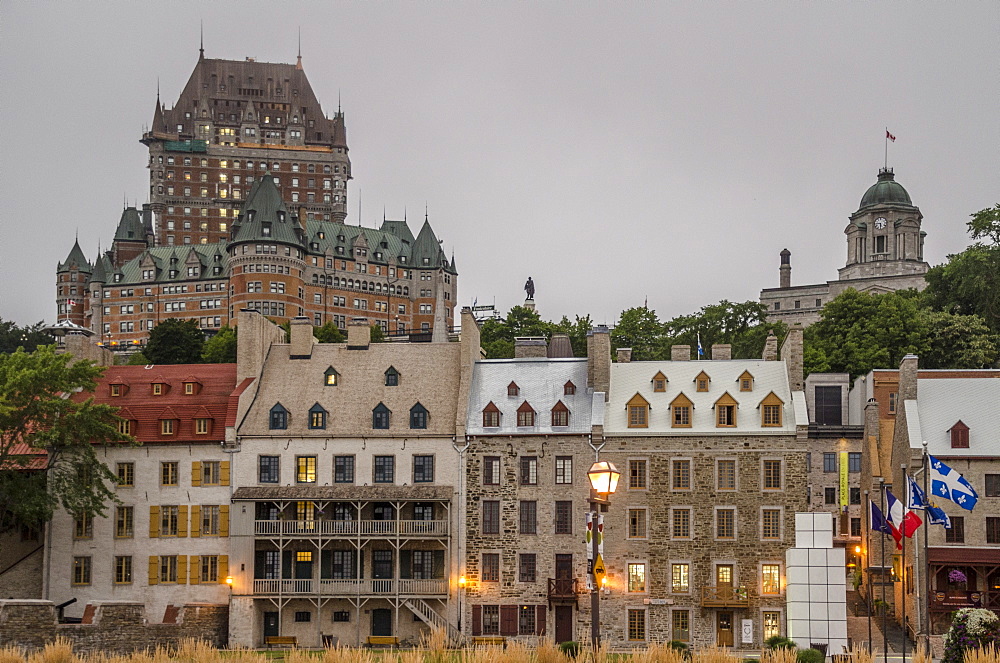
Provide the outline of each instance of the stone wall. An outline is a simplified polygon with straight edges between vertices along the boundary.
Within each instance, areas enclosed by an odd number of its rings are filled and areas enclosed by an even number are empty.
[[[77,653],[102,652],[108,654],[124,654],[139,650],[153,649],[159,646],[171,647],[188,638],[204,640],[216,647],[227,646],[228,606],[219,604],[186,604],[180,607],[175,622],[167,624],[152,624],[147,622],[144,606],[136,602],[94,602],[91,624],[58,624],[54,602],[41,600],[0,600],[0,647],[11,645],[31,651],[41,648],[59,638],[67,639]]]

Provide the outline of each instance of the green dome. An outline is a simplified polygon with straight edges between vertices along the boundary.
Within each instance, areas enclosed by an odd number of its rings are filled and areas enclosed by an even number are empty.
[[[860,208],[878,204],[899,204],[913,206],[908,193],[899,183],[895,182],[892,170],[886,169],[881,169],[878,174],[878,181],[867,190],[861,200]]]

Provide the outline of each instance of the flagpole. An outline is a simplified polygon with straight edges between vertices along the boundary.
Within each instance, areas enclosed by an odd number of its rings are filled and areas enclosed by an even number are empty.
[[[906,529],[908,526],[906,522],[906,516],[908,509],[908,500],[904,506],[904,512],[903,520],[900,524],[903,530],[901,540],[902,547],[901,564],[901,614],[902,636],[902,658],[905,663],[906,655],[907,626],[906,621],[906,599],[907,585],[906,552],[907,542]],[[901,464],[904,486],[904,498],[908,497],[909,488],[906,464]]]
[[[867,610],[868,642],[868,651],[870,655],[872,651],[872,621],[871,617],[872,607],[872,592],[871,583],[872,577],[869,569],[864,569],[868,571],[868,577],[865,584],[867,589]],[[868,524],[866,536],[865,559],[870,570],[871,546],[871,537],[872,525],[871,521],[872,511],[872,504],[869,490],[864,490],[865,498],[869,503],[868,510]]]
[[[885,148],[885,163],[884,167],[887,171],[887,150],[889,131],[888,133],[888,129],[886,126],[886,132],[884,140]]]
[[[884,574],[885,562],[885,533],[882,531],[881,542],[880,565],[881,577],[882,599],[882,625],[883,655],[884,663],[888,663],[887,640],[887,608],[885,582]],[[880,477],[880,511],[885,515],[885,492],[884,477]]]
[[[926,596],[924,605],[925,623],[925,628],[924,632],[927,642],[928,651],[930,651],[930,633],[931,629],[930,602],[932,583],[931,567],[929,561],[929,527],[930,523],[929,508],[930,504],[929,499],[925,496],[929,495],[929,482],[928,445],[926,439],[923,443],[923,455],[922,459],[924,476],[924,490],[925,498],[928,502],[928,507],[925,511],[925,518],[926,522],[923,534],[924,548],[924,562],[926,569],[924,581],[925,585],[925,594]]]

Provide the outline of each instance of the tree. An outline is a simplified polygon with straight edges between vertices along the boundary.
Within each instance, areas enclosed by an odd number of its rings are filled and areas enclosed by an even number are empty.
[[[54,346],[43,346],[30,353],[20,350],[8,355],[0,355],[0,531],[23,525],[38,529],[60,505],[69,512],[105,515],[105,503],[116,500],[113,488],[118,477],[99,460],[94,445],[133,443],[132,438],[119,432],[115,407],[96,403],[91,399],[80,401],[65,397],[78,391],[93,391],[103,370],[88,361],[75,361],[70,354],[56,354]]]
[[[205,363],[237,363],[237,328],[226,325],[220,328],[216,334],[204,342],[200,360]]]
[[[993,334],[980,317],[976,315],[961,315],[923,309],[921,313],[928,329],[929,348],[920,358],[921,367],[932,369],[950,368],[955,369],[964,369],[987,368],[997,359],[1000,338]]]
[[[52,337],[41,329],[44,323],[40,322],[30,325],[21,327],[10,321],[0,320],[0,354],[9,354],[22,347],[30,351],[41,345],[47,345],[53,342]]]
[[[513,306],[505,319],[489,319],[482,322],[480,331],[481,339],[481,346],[486,352],[488,358],[512,358],[514,354],[514,338],[528,336],[549,338],[554,328],[553,324],[542,320],[536,311],[523,306]]]
[[[552,333],[564,333],[569,335],[574,357],[587,357],[587,336],[593,327],[593,322],[589,314],[581,318],[579,315],[574,316],[575,320],[571,322],[566,315],[557,323],[552,324]]]
[[[975,213],[971,215],[972,220],[967,223],[967,229],[973,239],[978,240],[985,238],[989,239],[994,246],[1000,246],[1000,202],[992,208],[987,208]]]
[[[716,304],[702,307],[698,313],[674,318],[665,324],[666,345],[687,345],[697,347],[699,335],[706,356],[712,344],[730,344],[733,359],[760,358],[768,333],[773,331],[780,340],[787,333],[787,325],[781,322],[768,322],[766,306],[756,301],[736,303],[723,300]]]
[[[344,335],[340,329],[331,321],[319,327],[314,328],[314,335],[320,343],[341,343],[345,341]]]
[[[171,318],[164,321],[159,324],[150,331],[148,344],[143,352],[150,362],[156,364],[173,364],[200,363],[204,342],[204,336],[194,319],[183,320]]]
[[[384,332],[381,326],[377,323],[373,323],[371,326],[370,341],[372,343],[381,343],[386,342],[386,337]]]
[[[655,360],[669,358],[669,351],[664,346],[664,327],[658,319],[655,312],[645,307],[635,307],[623,311],[616,326],[611,331],[611,342],[613,350],[620,348],[632,348],[632,360],[636,361]]]
[[[126,365],[148,365],[150,362],[146,356],[141,352],[136,352],[138,353],[131,354],[126,362]]]

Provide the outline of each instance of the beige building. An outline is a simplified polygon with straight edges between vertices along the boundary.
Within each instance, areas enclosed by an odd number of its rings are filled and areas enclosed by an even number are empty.
[[[373,637],[414,644],[431,626],[442,627],[457,639],[459,561],[464,413],[472,362],[479,357],[478,328],[470,313],[464,316],[462,339],[456,343],[370,343],[368,320],[358,318],[349,326],[346,344],[315,344],[308,319],[293,320],[290,344],[272,341],[275,328],[255,313],[244,311],[240,326],[240,376],[257,376],[241,399],[234,467],[233,519],[231,532],[232,586],[230,642],[259,647],[270,636],[293,636],[302,647],[334,642],[360,646]]]

